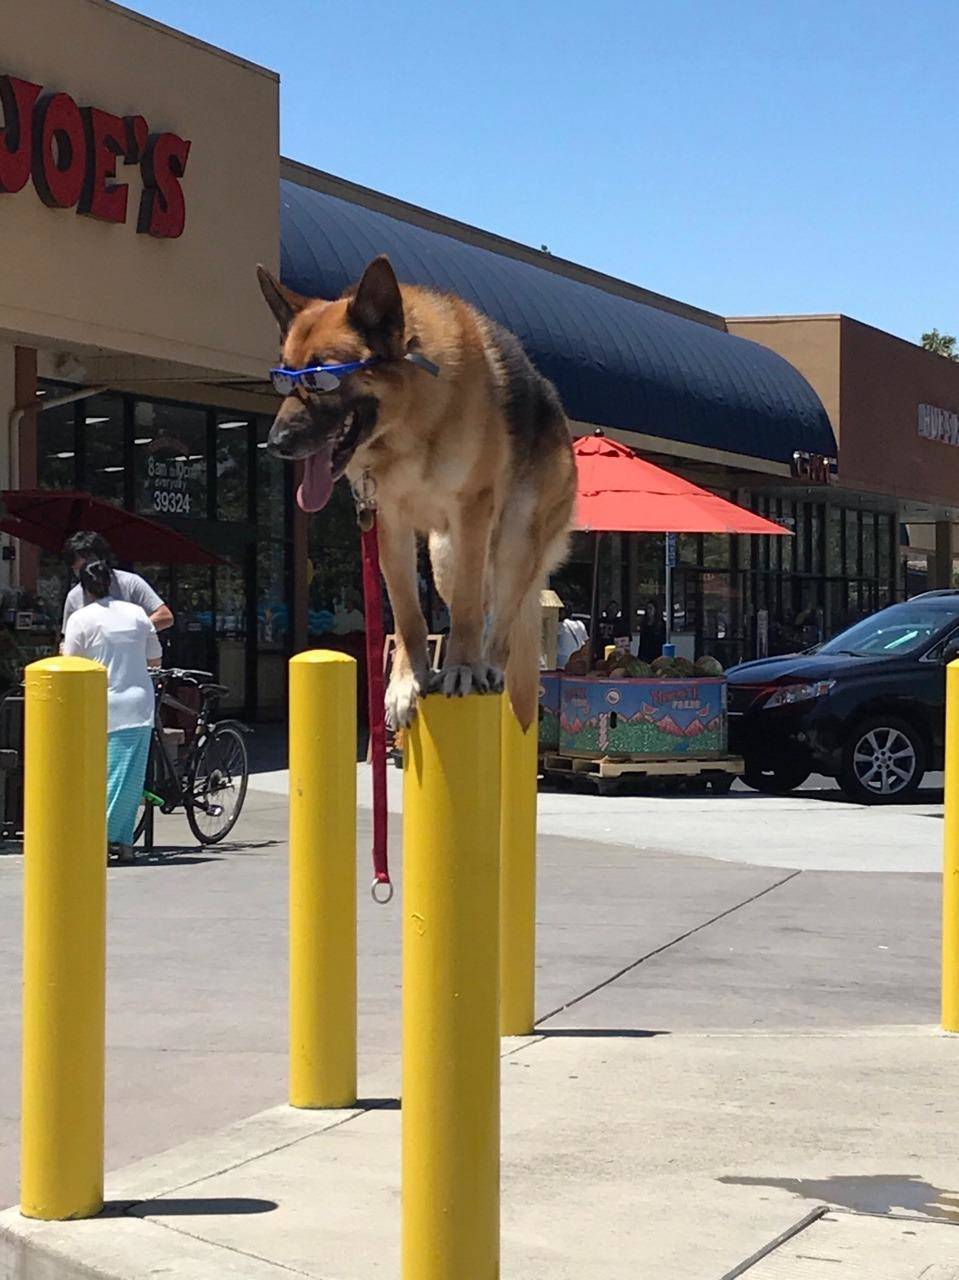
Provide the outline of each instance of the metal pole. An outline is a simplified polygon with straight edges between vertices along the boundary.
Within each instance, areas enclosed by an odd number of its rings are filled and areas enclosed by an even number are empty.
[[[600,652],[599,623],[599,605],[598,600],[599,578],[600,542],[602,534],[597,530],[594,534],[594,550],[593,559],[590,616],[589,650],[591,663],[595,661]]]
[[[946,675],[947,687],[945,741],[945,799],[942,940],[942,982],[941,1019],[943,1030],[959,1033],[959,660],[948,664]]]
[[[407,739],[404,802],[402,1233],[402,1280],[496,1280],[499,1276],[499,945],[500,697],[473,695],[459,701],[430,696],[421,705]]]
[[[535,720],[525,735],[507,698],[503,698],[500,842],[500,935],[500,1033],[505,1036],[527,1035],[533,1031],[535,1018],[536,888],[536,852],[538,745],[538,724]]]
[[[342,1108],[354,1105],[357,1094],[356,890],[356,662],[350,656],[330,651],[311,651],[294,656],[289,663],[290,847],[290,1053],[289,1086],[290,1105],[301,1108]]]
[[[103,1205],[105,1019],[106,815],[106,671],[99,664],[80,658],[55,656],[26,667],[25,724],[24,917],[21,1173],[21,1213],[26,1217],[53,1220],[93,1217]]]

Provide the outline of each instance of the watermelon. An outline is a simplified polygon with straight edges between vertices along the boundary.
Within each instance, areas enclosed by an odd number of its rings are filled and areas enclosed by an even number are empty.
[[[638,658],[631,658],[627,666],[627,668],[630,678],[643,679],[650,679],[653,675],[653,671],[651,666],[646,662]]]
[[[720,677],[725,673],[722,665],[715,657],[708,655],[703,655],[695,663],[695,673],[704,677]]]
[[[682,679],[692,678],[696,673],[695,665],[687,658],[680,656],[673,658],[673,671],[675,676]]]

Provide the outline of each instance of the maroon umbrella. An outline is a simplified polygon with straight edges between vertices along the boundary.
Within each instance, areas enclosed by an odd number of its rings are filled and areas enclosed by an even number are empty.
[[[130,512],[84,492],[78,492],[33,489],[0,491],[0,531],[59,555],[68,536],[81,530],[88,530],[103,534],[119,560],[165,565],[184,564],[216,565],[224,563],[222,558],[159,522]]]

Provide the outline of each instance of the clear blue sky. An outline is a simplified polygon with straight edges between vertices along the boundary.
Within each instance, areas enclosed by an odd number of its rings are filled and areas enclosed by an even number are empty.
[[[843,312],[915,340],[925,327],[959,332],[959,182],[956,85],[959,78],[959,7],[944,0],[723,0],[599,0],[577,4],[559,0],[131,0],[133,8],[281,72],[282,150],[295,159],[622,277],[724,314]]]

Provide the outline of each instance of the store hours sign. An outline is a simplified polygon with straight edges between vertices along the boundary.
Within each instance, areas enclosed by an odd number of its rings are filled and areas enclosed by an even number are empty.
[[[147,461],[147,479],[152,511],[164,514],[190,516],[203,516],[197,500],[203,484],[203,460],[186,457],[166,457],[151,455]]]

